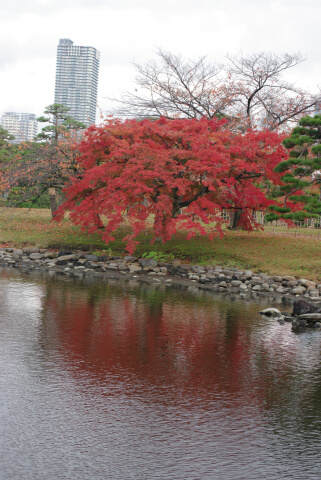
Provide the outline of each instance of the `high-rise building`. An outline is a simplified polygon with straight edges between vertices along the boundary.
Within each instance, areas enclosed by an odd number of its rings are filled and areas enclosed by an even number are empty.
[[[97,98],[98,78],[100,54],[98,50],[92,47],[86,46],[77,46],[69,39],[60,39],[57,51],[55,94],[55,103],[62,104],[66,107],[70,108],[69,115],[78,121],[83,122],[87,127],[95,122]]]
[[[24,141],[32,141],[37,134],[37,118],[35,114],[9,112],[5,112],[1,118],[1,126],[16,138],[10,143],[20,143]]]

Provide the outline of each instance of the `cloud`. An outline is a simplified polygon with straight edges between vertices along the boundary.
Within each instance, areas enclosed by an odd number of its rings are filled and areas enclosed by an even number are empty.
[[[195,59],[206,54],[210,62],[222,62],[227,53],[236,54],[241,51],[246,54],[261,50],[279,53],[301,51],[308,56],[308,61],[291,72],[291,80],[297,80],[298,84],[314,89],[320,78],[319,61],[319,23],[321,16],[321,2],[317,0],[308,0],[304,3],[298,0],[268,0],[264,2],[253,0],[137,0],[0,0],[1,6],[0,51],[0,67],[2,82],[5,89],[0,98],[1,110],[10,106],[18,111],[25,105],[29,105],[32,113],[41,113],[46,105],[52,103],[55,77],[56,51],[59,38],[70,38],[77,45],[92,45],[101,52],[101,62],[99,82],[99,94],[101,98],[119,96],[122,90],[131,90],[134,85],[135,70],[131,62],[144,63],[154,57],[158,46],[176,54]]]

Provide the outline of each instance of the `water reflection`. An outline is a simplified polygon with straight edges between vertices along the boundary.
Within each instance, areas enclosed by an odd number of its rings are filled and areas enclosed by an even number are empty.
[[[6,419],[1,429],[1,453],[6,455],[5,478],[41,478],[190,479],[292,478],[302,478],[303,466],[306,478],[319,478],[320,461],[314,456],[321,439],[319,415],[321,404],[320,332],[292,333],[290,324],[282,325],[259,316],[258,311],[270,304],[267,298],[241,302],[238,298],[217,296],[200,291],[141,285],[134,282],[82,283],[67,278],[45,277],[39,272],[21,276],[13,271],[3,271],[0,283],[0,353],[2,404],[0,415]],[[37,446],[30,453],[30,442]]]

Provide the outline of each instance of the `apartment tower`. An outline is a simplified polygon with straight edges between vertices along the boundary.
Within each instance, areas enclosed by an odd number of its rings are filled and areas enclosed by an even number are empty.
[[[57,51],[56,76],[55,89],[55,103],[63,104],[66,107],[70,108],[69,115],[78,121],[82,122],[87,126],[95,123],[97,99],[98,78],[100,54],[98,50],[92,47],[86,46],[77,46],[69,39],[60,39]]]
[[[15,143],[17,144],[26,141],[33,141],[35,136],[37,135],[37,118],[35,114],[10,112],[5,112],[1,118],[1,126],[6,130],[12,135],[16,138],[9,143]]]

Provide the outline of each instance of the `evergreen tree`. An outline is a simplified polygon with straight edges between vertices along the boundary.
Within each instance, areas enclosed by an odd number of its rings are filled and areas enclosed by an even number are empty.
[[[55,103],[47,106],[44,111],[45,116],[42,116],[37,119],[38,122],[43,123],[49,123],[49,125],[43,127],[41,132],[36,136],[36,140],[43,141],[58,142],[59,136],[66,131],[71,130],[78,130],[85,129],[86,125],[81,122],[77,121],[67,114],[71,110],[63,105]]]
[[[285,161],[281,162],[275,169],[276,172],[284,173],[282,180],[285,184],[274,189],[273,196],[283,197],[284,206],[280,207],[275,206],[271,207],[272,212],[266,216],[266,220],[269,221],[281,218],[299,221],[311,217],[321,216],[321,115],[315,115],[314,117],[306,116],[299,121],[299,126],[294,128],[290,136],[283,141],[284,146],[289,150],[289,158]],[[303,204],[303,210],[290,213],[294,204]]]

